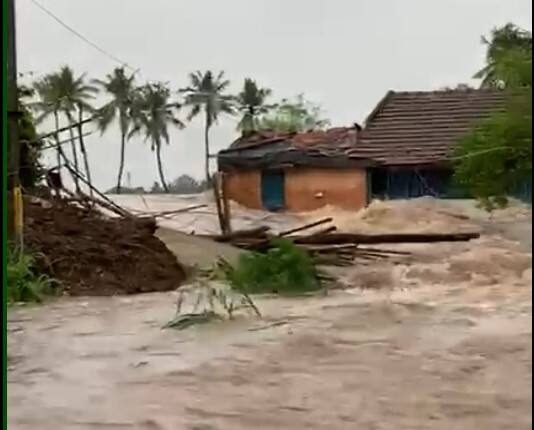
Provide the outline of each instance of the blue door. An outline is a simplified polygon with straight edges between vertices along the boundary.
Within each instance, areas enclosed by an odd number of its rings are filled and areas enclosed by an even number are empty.
[[[285,200],[284,197],[284,172],[279,171],[262,172],[261,181],[261,192],[262,204],[265,209],[273,211],[283,209]]]

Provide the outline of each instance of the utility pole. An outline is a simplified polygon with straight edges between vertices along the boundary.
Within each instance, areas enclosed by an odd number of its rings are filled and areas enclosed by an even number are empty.
[[[8,192],[8,239],[17,247],[22,247],[23,241],[22,229],[23,217],[22,212],[23,208],[19,174],[20,158],[20,147],[18,121],[20,114],[18,107],[17,80],[16,36],[15,0],[7,0],[7,33],[8,38],[7,43],[7,102],[8,124]]]

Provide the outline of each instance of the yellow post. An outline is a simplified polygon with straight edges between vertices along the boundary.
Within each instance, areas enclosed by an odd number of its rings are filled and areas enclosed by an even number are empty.
[[[14,238],[15,244],[18,248],[22,250],[23,244],[23,200],[21,188],[20,186],[16,186],[13,190],[13,198]]]

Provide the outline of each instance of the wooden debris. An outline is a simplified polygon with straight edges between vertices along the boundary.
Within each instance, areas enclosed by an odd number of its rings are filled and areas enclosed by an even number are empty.
[[[168,217],[172,215],[177,215],[177,214],[189,212],[194,210],[204,208],[208,206],[205,204],[196,205],[183,208],[174,210],[170,210],[158,212],[136,212],[136,215],[140,217],[148,216],[149,217],[159,218],[164,217]]]
[[[294,235],[309,229],[332,222],[332,218],[326,218],[276,234],[269,234],[269,227],[261,226],[253,229],[236,231],[232,233],[209,237],[220,242],[227,242],[241,248],[262,252],[268,250],[271,246],[271,240],[278,237],[288,240],[305,249],[312,257],[317,264],[346,266],[353,265],[356,260],[365,261],[372,261],[390,258],[400,258],[410,256],[409,252],[399,251],[374,247],[361,247],[361,245],[369,245],[393,243],[421,243],[466,241],[478,238],[480,233],[407,233],[385,234],[366,234],[336,233],[336,226],[328,226],[319,231],[308,234]]]
[[[370,234],[333,233],[329,234],[293,237],[292,240],[297,244],[373,244],[396,243],[421,243],[446,242],[467,241],[479,238],[481,234],[473,232],[474,233],[409,233],[387,234]]]
[[[227,195],[224,191],[224,186],[222,174],[219,172],[214,174],[212,178],[212,183],[214,195],[220,227],[222,234],[229,234],[231,230],[230,210]]]
[[[288,236],[294,233],[302,231],[324,224],[334,221],[331,217],[328,217],[302,226],[285,231],[278,234],[279,237],[283,237]]]
[[[215,241],[220,242],[233,242],[240,239],[255,239],[262,238],[266,237],[266,233],[271,229],[266,226],[261,226],[256,228],[247,230],[237,230],[231,233],[215,236],[211,236]]]

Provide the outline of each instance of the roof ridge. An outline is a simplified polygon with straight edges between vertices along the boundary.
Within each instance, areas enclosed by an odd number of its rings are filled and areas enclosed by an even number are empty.
[[[366,129],[369,123],[377,116],[380,111],[387,103],[390,99],[392,95],[396,94],[396,91],[389,89],[383,97],[377,104],[365,119],[364,121],[364,125],[363,129]]]
[[[485,93],[504,93],[505,91],[504,89],[492,88],[461,88],[459,89],[453,88],[451,89],[425,90],[405,91],[394,91],[390,90],[390,92],[399,95],[419,95],[436,94],[459,93]]]

